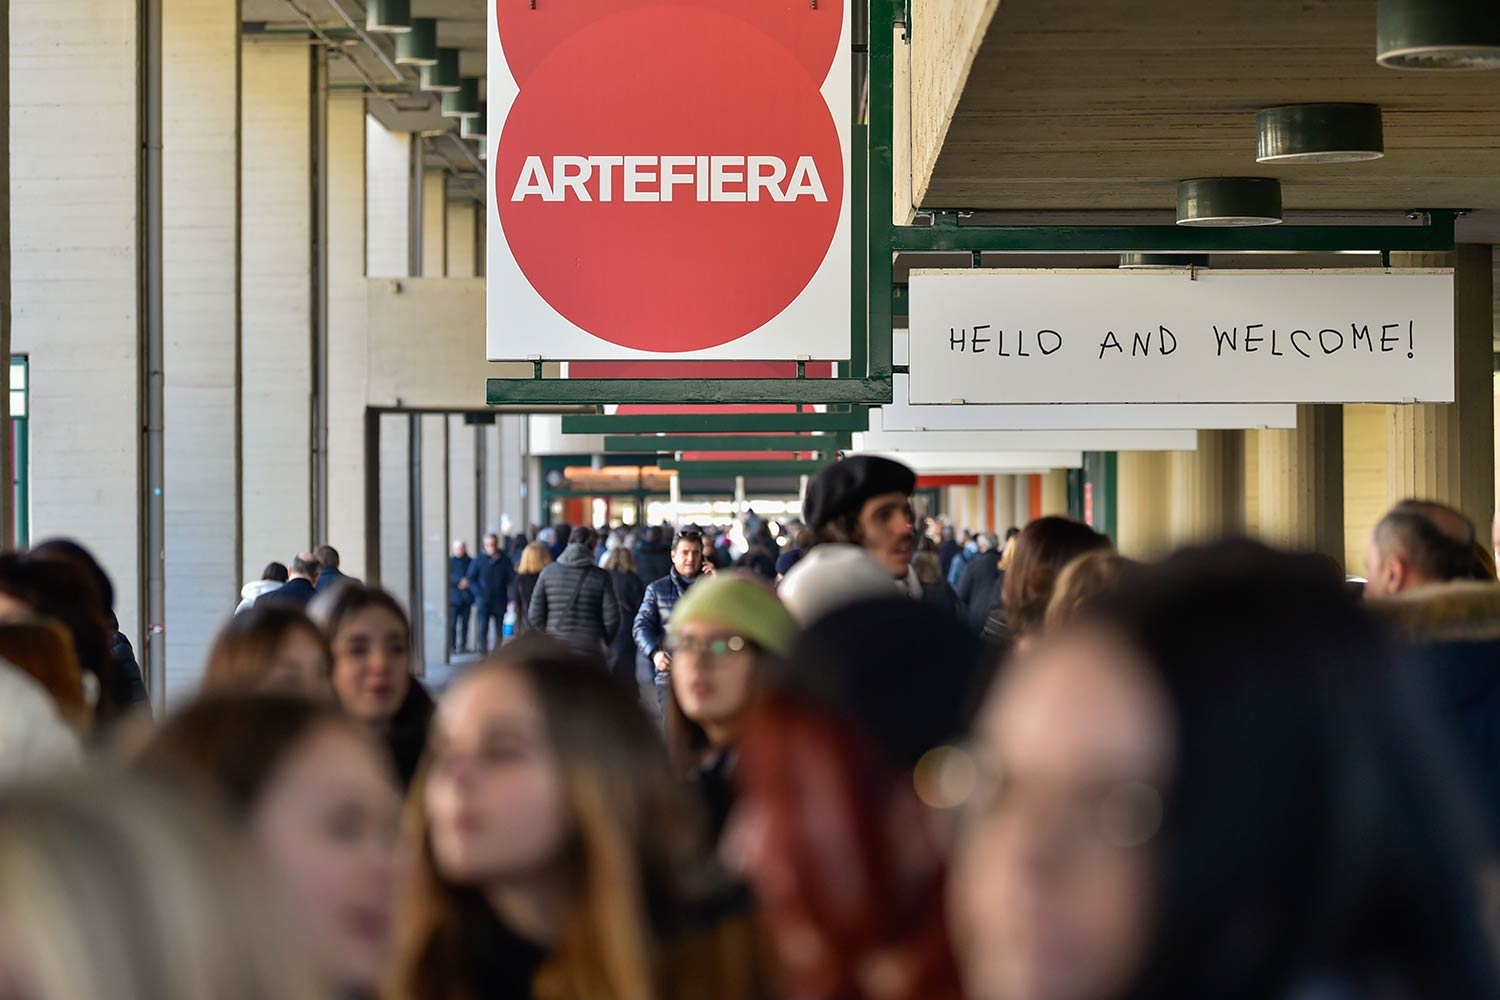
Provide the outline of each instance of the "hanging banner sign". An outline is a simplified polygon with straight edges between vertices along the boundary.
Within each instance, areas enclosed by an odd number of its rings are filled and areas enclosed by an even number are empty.
[[[910,279],[910,401],[915,404],[986,403],[1364,403],[1451,402],[1454,397],[1454,304],[1452,270],[1242,271],[1155,272],[1098,270],[915,270]]]
[[[1197,432],[1193,430],[1131,430],[1119,429],[1063,430],[894,431],[873,429],[867,432],[853,434],[853,449],[857,451],[894,452],[911,451],[919,452],[1054,451],[1197,451]]]
[[[1150,430],[1296,428],[1296,409],[1295,405],[1157,404],[1011,405],[915,406],[910,403],[910,383],[907,374],[894,375],[894,402],[874,410],[872,417],[887,431],[1066,430],[1083,430],[1104,428]]]
[[[848,359],[851,337],[851,34],[849,0],[762,0],[746,5],[717,0],[495,0],[490,4],[487,133],[489,137],[488,356],[491,360],[633,360],[705,358],[747,360]]]

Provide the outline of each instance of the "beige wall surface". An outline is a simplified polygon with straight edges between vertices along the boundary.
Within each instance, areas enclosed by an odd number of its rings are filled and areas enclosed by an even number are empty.
[[[914,0],[912,11],[913,24],[911,54],[912,187],[916,205],[923,203],[931,175],[959,98],[962,93],[975,57],[997,8],[1000,0]]]

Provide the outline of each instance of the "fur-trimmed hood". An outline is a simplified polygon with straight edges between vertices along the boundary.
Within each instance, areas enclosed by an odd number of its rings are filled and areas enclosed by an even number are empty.
[[[1500,642],[1500,584],[1481,581],[1456,581],[1417,588],[1391,598],[1368,601],[1371,611],[1389,626],[1398,638],[1416,644]]]

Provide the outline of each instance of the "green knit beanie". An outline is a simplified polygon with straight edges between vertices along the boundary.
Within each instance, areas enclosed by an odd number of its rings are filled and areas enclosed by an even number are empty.
[[[674,639],[682,625],[692,622],[708,622],[728,628],[777,656],[787,656],[798,632],[796,623],[770,587],[758,578],[743,572],[722,571],[694,583],[673,609],[669,619],[668,632]]]

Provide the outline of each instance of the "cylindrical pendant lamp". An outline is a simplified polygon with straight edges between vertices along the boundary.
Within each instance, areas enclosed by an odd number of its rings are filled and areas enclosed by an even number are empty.
[[[1500,11],[1493,0],[1379,0],[1377,20],[1377,63],[1388,68],[1410,70],[1483,70],[1500,68]]]
[[[456,92],[460,87],[459,50],[454,48],[438,48],[436,64],[422,68],[421,79],[422,89],[437,93]]]
[[[397,37],[395,61],[398,65],[432,66],[438,63],[437,22],[432,18],[413,18],[410,31]]]
[[[1384,155],[1382,117],[1379,105],[1350,103],[1326,103],[1279,106],[1263,109],[1257,115],[1258,139],[1258,162],[1340,163],[1377,159]]]
[[[366,0],[366,29],[371,32],[390,33],[405,33],[411,31],[411,9],[410,0]]]
[[[1280,224],[1282,205],[1280,182],[1273,178],[1243,177],[1189,179],[1179,182],[1177,193],[1177,224],[1214,227],[1241,227]]]
[[[441,114],[445,117],[464,119],[477,117],[479,113],[479,79],[470,77],[461,79],[459,91],[442,94],[442,103]]]

